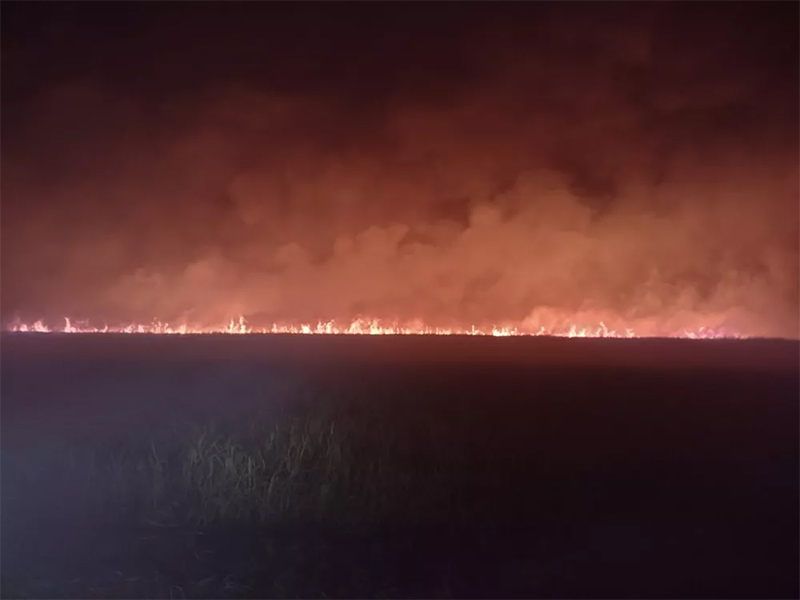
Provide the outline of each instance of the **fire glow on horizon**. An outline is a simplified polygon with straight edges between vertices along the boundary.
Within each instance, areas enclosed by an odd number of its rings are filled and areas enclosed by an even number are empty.
[[[574,3],[517,3],[515,10],[446,8],[415,14],[407,7],[360,8],[343,20],[339,8],[287,11],[276,3],[249,3],[245,10],[198,13],[190,7],[159,16],[141,12],[141,32],[110,48],[106,29],[93,26],[99,6],[66,20],[47,9],[18,9],[19,25],[8,28],[7,116],[3,139],[1,331],[57,333],[425,335],[800,339],[800,178],[798,100],[797,8],[786,3],[753,3],[725,14],[688,4],[603,7],[605,18]],[[140,83],[141,57],[173,56],[157,65],[147,86]],[[114,57],[87,55],[88,47],[109,47]],[[53,18],[56,28],[29,24]],[[208,66],[187,75],[184,64]]]
[[[321,322],[314,324],[273,324],[267,327],[253,327],[242,317],[230,320],[226,325],[212,326],[173,325],[157,321],[147,324],[134,324],[98,327],[83,323],[76,323],[66,317],[62,327],[52,327],[39,320],[32,323],[14,322],[8,327],[8,331],[28,333],[135,334],[171,335],[224,334],[234,335],[239,334],[346,335],[448,335],[504,337],[515,336],[534,336],[580,338],[647,338],[658,337],[692,339],[740,339],[746,336],[728,332],[721,328],[700,327],[695,329],[679,329],[669,332],[659,331],[652,329],[610,328],[602,320],[595,326],[581,326],[577,325],[531,328],[509,325],[484,327],[452,328],[432,327],[419,322],[403,324],[363,318],[353,320],[347,324],[338,324],[333,321]]]

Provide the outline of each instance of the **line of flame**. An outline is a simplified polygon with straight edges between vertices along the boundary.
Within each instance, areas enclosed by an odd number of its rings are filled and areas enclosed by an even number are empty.
[[[222,326],[213,327],[197,327],[184,324],[175,326],[158,321],[147,324],[132,324],[114,327],[107,326],[95,327],[66,318],[63,328],[50,327],[40,320],[30,324],[19,322],[12,323],[7,329],[16,332],[56,333],[108,333],[131,334],[185,335],[200,334],[294,334],[349,335],[462,335],[503,337],[510,336],[543,336],[577,338],[613,338],[668,337],[698,339],[739,338],[744,336],[733,335],[714,329],[701,327],[694,330],[683,329],[668,335],[647,335],[629,328],[622,330],[608,328],[602,321],[593,327],[581,327],[573,325],[567,328],[541,328],[529,331],[513,326],[495,326],[488,328],[473,327],[467,328],[439,328],[420,325],[402,325],[395,323],[386,323],[376,319],[356,319],[345,326],[337,325],[333,321],[294,325],[274,324],[268,327],[251,327],[242,316]]]

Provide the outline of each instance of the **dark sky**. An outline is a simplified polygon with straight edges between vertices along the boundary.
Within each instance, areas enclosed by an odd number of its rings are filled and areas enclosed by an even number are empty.
[[[2,321],[67,315],[98,320],[165,320],[213,323],[243,314],[254,322],[348,319],[358,315],[468,324],[510,322],[527,324],[611,320],[652,331],[687,326],[722,326],[737,333],[798,336],[799,299],[798,118],[798,4],[789,2],[577,3],[342,3],[4,2],[2,9]]]

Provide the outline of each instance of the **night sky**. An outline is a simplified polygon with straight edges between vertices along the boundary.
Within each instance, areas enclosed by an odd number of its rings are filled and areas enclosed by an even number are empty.
[[[797,2],[567,3],[328,3],[4,2],[2,18],[2,320],[70,316],[100,321],[160,320],[217,323],[243,314],[253,323],[350,319],[358,315],[461,324],[604,320],[662,330],[680,326],[721,326],[741,334],[798,337],[800,219],[798,134],[799,6]]]

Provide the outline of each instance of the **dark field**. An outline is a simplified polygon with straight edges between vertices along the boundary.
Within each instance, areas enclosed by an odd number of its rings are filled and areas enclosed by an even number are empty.
[[[794,598],[798,597],[799,408],[800,345],[790,341],[573,340],[538,338],[227,336],[180,337],[2,334],[2,597],[723,597]]]

